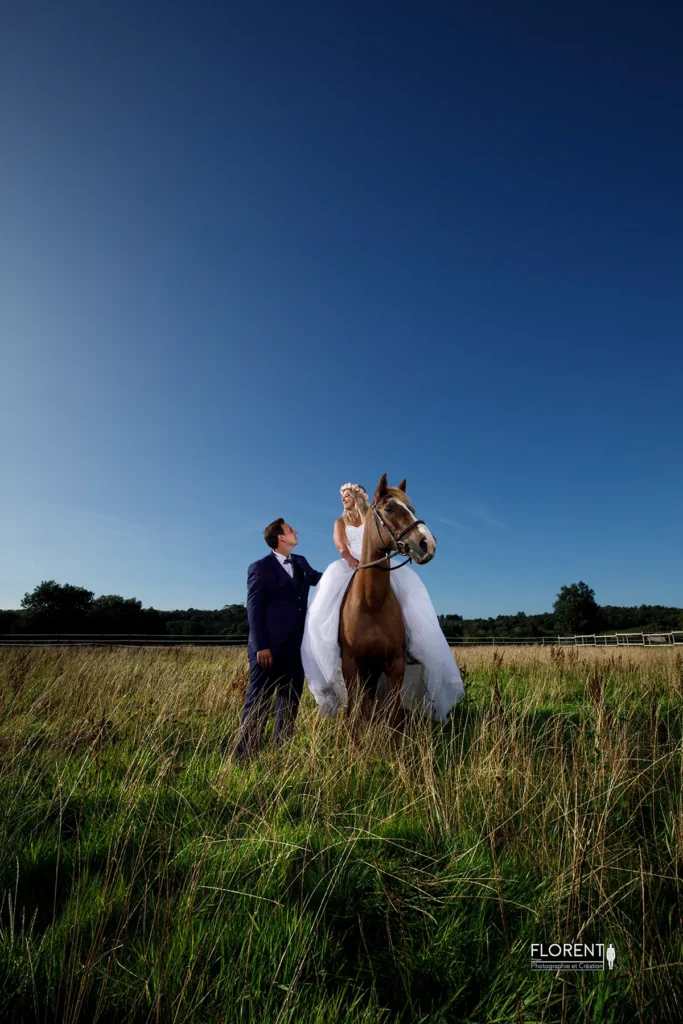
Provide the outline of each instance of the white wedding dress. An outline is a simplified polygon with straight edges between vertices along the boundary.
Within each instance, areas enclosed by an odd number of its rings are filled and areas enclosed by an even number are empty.
[[[456,661],[443,633],[427,590],[417,573],[407,564],[390,573],[390,581],[403,613],[408,651],[411,657],[420,662],[421,702],[424,714],[444,722],[452,707],[464,697],[464,687]],[[308,685],[323,715],[334,716],[345,703],[346,692],[341,669],[341,652],[338,638],[341,603],[354,572],[343,558],[329,564],[318,584],[307,614],[301,652],[303,665]],[[347,524],[345,528],[349,550],[360,561],[364,526],[354,527]],[[401,559],[394,559],[394,564],[399,564]],[[406,678],[411,671],[408,666]]]

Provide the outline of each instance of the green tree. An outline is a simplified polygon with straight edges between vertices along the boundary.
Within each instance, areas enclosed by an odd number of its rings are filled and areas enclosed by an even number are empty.
[[[95,600],[93,591],[67,584],[62,585],[52,580],[44,581],[31,593],[26,593],[21,603],[23,611],[21,615],[23,628],[29,632],[164,634],[166,625],[160,613],[152,608],[142,608],[141,602],[134,598],[124,598],[118,595],[102,595]]]
[[[13,610],[0,610],[0,635],[7,634],[19,633],[22,623],[22,618],[21,613]]]
[[[90,632],[113,633],[164,634],[165,624],[161,616],[153,608],[143,609],[141,601],[134,598],[124,598],[118,595],[102,595],[93,601],[85,621],[86,630]]]
[[[248,618],[246,608],[243,604],[225,605],[221,610],[200,610],[191,608],[186,610],[177,610],[158,613],[164,618],[167,631],[174,635],[246,635],[248,631]]]
[[[85,617],[92,607],[94,593],[84,588],[55,582],[55,580],[41,582],[32,593],[26,593],[20,604],[25,611],[25,624],[31,630],[43,630],[47,632],[76,631],[81,628]]]
[[[599,619],[599,608],[595,601],[594,590],[582,581],[562,587],[553,606],[556,626],[560,633],[566,635],[573,635],[594,633],[598,627]]]

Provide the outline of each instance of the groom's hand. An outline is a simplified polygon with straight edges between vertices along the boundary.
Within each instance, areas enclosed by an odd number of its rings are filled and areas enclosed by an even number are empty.
[[[271,669],[273,662],[272,653],[270,649],[264,649],[257,652],[256,656],[258,665],[261,667]]]

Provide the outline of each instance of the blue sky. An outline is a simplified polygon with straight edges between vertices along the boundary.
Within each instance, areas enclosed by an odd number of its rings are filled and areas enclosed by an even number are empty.
[[[420,570],[438,611],[471,616],[549,610],[561,585],[583,579],[603,604],[683,603],[682,370],[683,182],[681,16],[668,5],[600,5],[393,3],[69,3],[37,1],[5,8],[0,17],[0,480],[0,607],[13,607],[44,578],[141,599],[146,606],[213,608],[246,599],[246,565],[266,552],[262,526],[280,514],[300,530],[300,551],[320,570],[335,557],[331,536],[340,483],[355,479],[371,490],[385,470],[394,484],[406,475],[410,497],[439,540],[436,559]]]

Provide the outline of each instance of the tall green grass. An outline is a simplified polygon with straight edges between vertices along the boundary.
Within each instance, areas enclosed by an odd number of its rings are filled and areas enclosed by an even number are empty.
[[[248,675],[244,653],[226,649],[62,649],[0,650],[0,1019],[19,1022],[333,1022],[683,1021],[683,898],[683,665],[675,651],[466,650],[458,652],[468,695],[445,727],[413,721],[399,751],[379,724],[354,746],[344,721],[323,720],[306,695],[291,748],[277,753],[269,744],[247,767],[228,758]],[[613,942],[618,956],[613,972],[542,974],[529,971],[531,942],[578,940]]]

